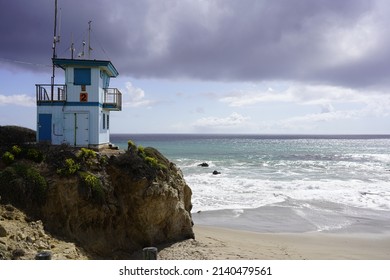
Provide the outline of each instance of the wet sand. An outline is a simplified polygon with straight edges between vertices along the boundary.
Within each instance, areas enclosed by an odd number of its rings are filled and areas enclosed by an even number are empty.
[[[224,260],[230,259],[237,260],[241,259],[286,260],[390,260],[390,234],[385,234],[339,233],[321,233],[317,232],[301,233],[262,233],[233,229],[218,227],[202,226],[194,225],[195,237],[195,241],[193,239],[167,245],[159,249],[159,259],[176,260],[182,259],[191,260]]]

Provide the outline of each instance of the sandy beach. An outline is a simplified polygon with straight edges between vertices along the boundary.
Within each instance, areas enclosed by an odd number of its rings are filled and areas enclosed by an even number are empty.
[[[184,259],[191,260],[222,260],[235,259],[292,260],[390,260],[390,235],[386,234],[367,234],[355,233],[351,234],[341,233],[261,233],[224,228],[194,225],[195,236],[195,240],[188,240],[173,244],[171,244],[159,249],[159,259],[174,260]]]

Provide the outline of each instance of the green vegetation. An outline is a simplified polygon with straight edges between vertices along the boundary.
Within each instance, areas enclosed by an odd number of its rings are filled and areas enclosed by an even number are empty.
[[[46,181],[44,177],[40,174],[38,170],[31,166],[24,164],[16,163],[11,166],[9,166],[0,172],[0,191],[3,197],[6,201],[13,202],[23,207],[27,204],[32,202],[43,203],[46,197],[46,193],[48,186]]]
[[[75,162],[72,158],[69,158],[65,160],[65,166],[62,168],[57,169],[57,174],[65,176],[73,175],[74,174],[78,171],[80,170],[80,164],[76,163]]]
[[[99,159],[99,163],[104,166],[108,164],[108,156],[104,155],[102,155]]]
[[[159,163],[157,159],[152,157],[146,156],[145,159],[146,162],[151,166],[157,169],[163,169],[160,167],[162,167]]]
[[[1,171],[0,172],[0,188],[4,186],[12,186],[14,181],[17,177],[18,176],[14,167],[8,167]]]
[[[85,148],[81,148],[81,149],[78,155],[77,154],[77,158],[81,159],[88,167],[91,167],[95,162],[96,157],[96,152],[90,149]]]
[[[132,140],[128,140],[128,151],[135,150],[137,149],[137,147],[133,141]]]
[[[150,166],[153,168],[160,170],[164,170],[168,169],[164,162],[160,162],[159,158],[155,152],[154,151],[154,149],[149,148],[145,148],[139,144],[138,148],[134,143],[133,141],[129,140],[128,143],[128,151],[130,152],[134,152]],[[159,154],[161,158],[161,156],[163,155]]]
[[[44,157],[41,151],[38,150],[33,148],[31,148],[27,150],[27,158],[34,161],[35,162],[39,163],[43,161]]]
[[[143,146],[139,145],[137,149],[137,152],[141,157],[145,157],[145,148]]]
[[[13,163],[16,158],[25,158],[29,160],[31,160],[37,163],[41,163],[44,159],[44,156],[42,152],[37,149],[34,148],[30,148],[26,150],[17,145],[13,145],[10,149],[10,150],[5,152],[2,157],[3,162],[7,165],[9,165]]]
[[[78,173],[82,181],[81,184],[84,188],[85,186],[91,194],[93,199],[98,202],[102,202],[104,199],[104,192],[102,183],[100,179],[96,176],[88,172],[80,172]]]
[[[96,152],[90,149],[85,148],[81,148],[80,152],[77,157],[82,159],[86,161],[90,159],[92,159],[96,158]]]
[[[20,177],[24,178],[27,187],[33,188],[32,189],[33,193],[36,200],[41,201],[42,201],[46,192],[48,186],[46,181],[44,177],[40,174],[38,170],[30,166],[20,164],[15,166],[15,169],[17,173]]]
[[[15,159],[15,156],[11,153],[7,151],[7,152],[4,153],[2,157],[2,161],[7,165],[9,165],[13,163]]]
[[[157,150],[153,148],[149,147],[147,148],[145,148],[145,160],[152,166],[157,169],[162,170],[167,170],[169,165],[169,161]]]
[[[18,156],[21,154],[22,150],[18,145],[14,145],[11,149],[11,153],[15,156],[17,157]]]
[[[15,145],[11,148],[11,151],[6,151],[2,156],[2,161],[7,165],[8,165],[12,164],[15,160],[15,158],[19,156],[21,154],[22,150],[19,146]]]

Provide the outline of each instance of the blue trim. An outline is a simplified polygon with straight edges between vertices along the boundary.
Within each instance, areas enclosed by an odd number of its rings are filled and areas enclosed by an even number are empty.
[[[96,106],[103,107],[103,104],[98,102],[65,102],[67,103],[59,102],[42,102],[37,106]]]
[[[112,108],[117,108],[118,106],[114,104],[103,104],[103,108],[114,109]]]
[[[57,66],[62,67],[60,68],[64,69],[70,66],[77,67],[98,67],[104,69],[110,77],[115,77],[119,75],[118,71],[117,70],[111,62],[112,61],[96,60],[87,60],[55,58],[54,60],[53,58],[53,63]]]

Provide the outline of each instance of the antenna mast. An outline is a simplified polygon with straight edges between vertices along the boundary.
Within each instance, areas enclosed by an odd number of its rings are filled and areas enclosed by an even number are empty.
[[[57,38],[57,0],[55,0],[55,7],[54,26],[54,30],[53,43],[52,50],[53,48],[52,64],[52,68],[51,87],[51,100],[53,100],[54,90],[55,71],[55,67],[54,60],[56,57],[56,45],[58,41],[59,43],[59,38]]]
[[[92,50],[90,42],[91,26],[92,21],[90,20],[88,23],[89,26],[88,31],[88,59],[90,59],[90,55]]]
[[[75,51],[73,39],[73,32],[71,35],[71,49],[70,47],[71,53],[71,59],[74,59],[74,51]]]

